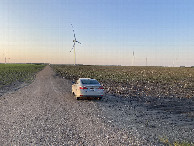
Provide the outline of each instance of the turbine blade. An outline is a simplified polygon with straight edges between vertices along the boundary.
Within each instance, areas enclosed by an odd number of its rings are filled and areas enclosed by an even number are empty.
[[[71,25],[73,30],[74,36],[74,37],[76,40],[74,28],[72,24]]]
[[[70,52],[74,49],[75,45],[75,41],[72,48],[70,51]]]
[[[73,48],[75,47],[75,43],[74,41]]]
[[[71,52],[73,49],[73,48],[69,51]]]
[[[82,44],[78,41],[75,41],[80,44]]]

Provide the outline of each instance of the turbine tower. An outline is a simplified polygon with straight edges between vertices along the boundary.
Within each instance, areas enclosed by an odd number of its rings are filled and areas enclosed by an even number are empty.
[[[132,67],[134,65],[135,55],[134,56],[134,52],[133,50],[132,62]]]
[[[74,28],[72,24],[71,25],[73,30],[74,36],[74,38],[73,43],[74,41],[72,49],[71,48],[70,53],[74,48],[74,65],[76,65],[76,58],[75,45],[77,43],[82,44],[80,42],[76,40],[76,38]]]

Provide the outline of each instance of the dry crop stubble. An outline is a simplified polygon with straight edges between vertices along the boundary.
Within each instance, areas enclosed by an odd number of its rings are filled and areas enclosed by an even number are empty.
[[[94,78],[98,80],[98,81],[102,83],[107,93],[124,96],[143,97],[167,97],[190,98],[194,97],[194,68],[189,68],[167,67],[140,67],[118,66],[86,66],[56,65],[52,65],[53,69],[55,70],[56,74],[68,79],[72,80],[76,80],[81,77],[85,77]]]

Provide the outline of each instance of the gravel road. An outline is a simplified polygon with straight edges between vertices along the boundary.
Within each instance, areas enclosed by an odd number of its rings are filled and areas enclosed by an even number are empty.
[[[0,97],[0,145],[163,145],[159,139],[162,138],[167,138],[171,141],[183,141],[194,142],[194,99],[182,100],[180,98],[180,102],[173,102],[168,99],[161,101],[152,99],[149,103],[149,99],[124,98],[107,95],[101,100],[76,100],[71,94],[71,81],[57,77],[50,67],[46,65],[45,69],[38,73],[36,78],[33,83],[14,92],[7,93]],[[188,103],[189,107],[184,107],[184,103]],[[167,103],[174,105],[172,109]]]

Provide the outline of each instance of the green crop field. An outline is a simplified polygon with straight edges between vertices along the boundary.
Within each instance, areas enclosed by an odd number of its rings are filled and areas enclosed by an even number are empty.
[[[115,94],[117,95],[139,97],[139,96],[144,97],[150,96],[155,97],[176,97],[185,98],[183,97],[189,98],[194,97],[194,68],[190,68],[168,67],[144,67],[110,66],[86,66],[56,65],[52,65],[53,69],[55,70],[56,74],[71,80],[75,80],[81,77],[83,78],[88,77],[97,79],[101,83],[102,83],[107,93]]]
[[[41,70],[45,65],[26,64],[0,64],[0,88],[1,88],[12,85],[19,82],[31,82],[34,77],[35,73]]]

